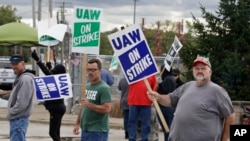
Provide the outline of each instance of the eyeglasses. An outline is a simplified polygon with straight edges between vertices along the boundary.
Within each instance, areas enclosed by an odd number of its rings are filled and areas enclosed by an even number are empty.
[[[94,72],[98,70],[97,68],[87,68],[87,72]]]

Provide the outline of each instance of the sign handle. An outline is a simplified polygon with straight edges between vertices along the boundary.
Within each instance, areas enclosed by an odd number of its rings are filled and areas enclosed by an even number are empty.
[[[47,51],[46,62],[49,62],[50,60],[50,45],[47,46]]]
[[[164,118],[159,106],[158,101],[157,103],[156,99],[154,99],[153,102],[155,108],[157,113],[158,113],[159,117],[164,128],[166,133],[170,132],[169,131],[169,128]],[[148,91],[152,91],[152,89],[147,79],[144,79],[144,82],[148,90]]]
[[[86,77],[87,71],[86,73],[87,59],[87,55],[85,52],[82,56],[82,89],[83,87],[82,94],[81,98],[82,96],[82,98],[86,97],[86,81],[87,83]],[[80,100],[81,102],[81,99]]]
[[[46,62],[50,62],[50,41],[48,41],[47,54],[47,58]],[[48,30],[50,27],[50,21],[51,23],[50,18],[48,15]],[[49,38],[48,35],[47,38]],[[49,15],[49,13],[47,14]]]

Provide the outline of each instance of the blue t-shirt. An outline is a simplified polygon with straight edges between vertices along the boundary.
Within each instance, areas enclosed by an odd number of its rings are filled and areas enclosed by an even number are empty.
[[[114,78],[110,73],[108,70],[104,69],[102,69],[101,72],[101,79],[105,82],[110,86],[112,86],[114,82]]]

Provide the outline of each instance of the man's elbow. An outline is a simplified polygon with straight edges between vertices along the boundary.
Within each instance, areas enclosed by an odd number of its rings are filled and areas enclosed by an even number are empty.
[[[110,113],[111,109],[112,108],[109,108],[105,110],[104,113]]]
[[[106,104],[104,110],[101,112],[105,113],[109,113],[111,110],[111,103],[107,103],[109,104]]]
[[[111,86],[114,84],[114,81],[111,80],[107,83]]]
[[[229,124],[233,124],[235,120],[235,113],[231,113],[230,115],[226,117],[225,123]]]
[[[107,113],[109,113],[111,110],[111,105],[107,107],[106,112]]]

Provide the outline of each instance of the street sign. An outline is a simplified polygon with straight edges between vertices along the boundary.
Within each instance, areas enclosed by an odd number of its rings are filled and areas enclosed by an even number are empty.
[[[125,28],[125,29],[115,33],[109,35],[108,37],[111,44],[115,53],[115,54],[118,58],[122,69],[129,84],[134,83],[150,76],[157,73],[158,71],[155,61],[149,47],[142,31],[139,25],[132,25],[132,26]]]
[[[76,6],[75,8],[74,6],[73,22],[72,47],[72,52],[82,53],[91,54],[99,54],[100,35],[101,21],[100,23],[102,16],[102,10],[97,8],[81,7]]]

